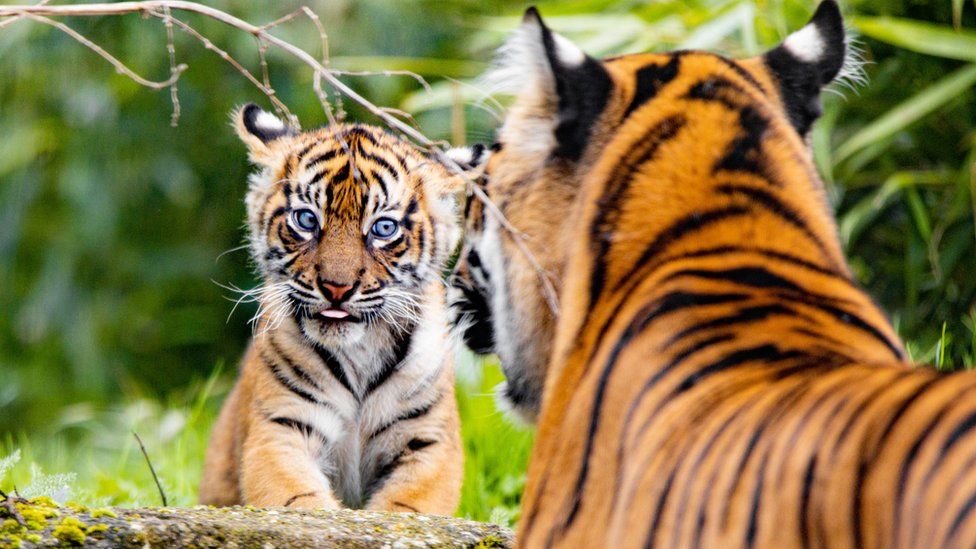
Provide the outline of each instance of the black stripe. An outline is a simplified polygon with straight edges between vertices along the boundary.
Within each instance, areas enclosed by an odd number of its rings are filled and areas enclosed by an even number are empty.
[[[399,369],[409,352],[412,341],[412,327],[408,327],[406,330],[398,332],[395,336],[392,357],[384,363],[383,369],[379,372],[371,379],[364,392],[362,398],[364,399],[385,383]]]
[[[436,443],[438,441],[423,439],[415,438],[408,441],[407,448],[412,451],[418,451],[428,447]]]
[[[617,284],[614,289],[618,289],[646,263],[662,252],[674,242],[699,231],[711,225],[732,217],[745,215],[751,211],[743,206],[729,206],[702,212],[694,212],[684,216],[659,233],[655,240],[646,247],[639,258],[631,267],[627,273]]]
[[[670,494],[673,483],[678,471],[677,465],[669,475],[658,500],[653,519],[645,541],[644,547],[649,548],[654,546],[654,541],[656,538],[658,529],[662,520],[666,502]],[[672,535],[676,535],[676,532],[672,532]]]
[[[720,55],[707,52],[702,52],[712,56],[736,72],[742,78],[754,86],[761,92],[768,95],[764,87],[746,70],[735,61]]]
[[[712,76],[702,80],[692,86],[683,98],[689,100],[698,100],[708,102],[715,101],[721,103],[731,110],[739,110],[742,105],[742,100],[748,100],[748,96],[744,89],[729,80],[725,78]]]
[[[367,437],[367,443],[385,432],[398,423],[420,418],[428,414],[443,398],[443,393],[437,395],[434,399],[420,406],[407,411],[397,416],[374,431]]]
[[[280,368],[277,364],[262,353],[261,357],[272,373],[274,378],[284,387],[299,397],[308,402],[329,407],[332,404],[321,401],[311,394],[303,389],[297,386],[290,380],[282,374]]]
[[[976,494],[973,494],[966,502],[957,514],[953,521],[949,532],[944,540],[946,548],[954,545],[949,542],[953,539],[964,522],[976,508]]]
[[[407,450],[403,450],[392,458],[387,460],[378,467],[372,478],[368,483],[364,490],[367,498],[380,490],[384,484],[388,481],[390,476],[404,463],[404,459],[407,454]]]
[[[869,461],[873,461],[880,449],[884,447],[886,441],[897,423],[910,407],[933,385],[941,378],[929,380],[914,389],[911,395],[904,399],[881,432],[882,434],[874,448],[874,454],[869,460],[862,458],[858,468],[853,488],[854,500],[852,508],[852,523],[854,530],[855,547],[861,548],[865,547],[863,527],[861,519],[861,509],[864,487],[864,481],[867,474]]]
[[[352,395],[357,396],[338,358],[327,349],[319,345],[314,345],[313,348],[319,357],[335,379]]]
[[[284,503],[284,507],[288,507],[292,504],[299,499],[307,497],[312,497],[318,494],[313,491],[314,492],[309,492],[295,495],[291,497]]]
[[[681,116],[673,116],[663,120],[649,130],[638,140],[625,159],[608,179],[608,185],[598,202],[598,211],[591,227],[591,245],[594,258],[590,286],[590,303],[595,304],[603,290],[606,276],[606,256],[609,252],[612,242],[612,236],[615,232],[617,219],[622,209],[619,205],[630,189],[636,169],[652,159],[661,145],[674,137],[681,128],[685,126],[686,120]]]
[[[936,466],[943,460],[952,448],[962,437],[966,435],[976,427],[976,412],[972,412],[961,421],[953,430],[946,439],[941,449]]]
[[[870,324],[854,313],[845,310],[829,304],[810,301],[803,301],[807,304],[832,316],[840,322],[853,326],[868,334],[888,348],[897,359],[901,360],[905,357],[903,351],[877,328]]]
[[[729,184],[721,184],[714,189],[718,192],[728,195],[741,195],[749,198],[753,203],[761,206],[767,211],[775,215],[787,223],[797,228],[812,240],[825,257],[834,265],[835,261],[828,259],[832,257],[824,243],[808,225],[801,215],[778,198],[767,191],[743,185]]]
[[[774,316],[796,316],[797,312],[793,308],[778,304],[747,307],[739,310],[733,314],[698,323],[679,332],[668,339],[661,348],[665,350],[677,342],[692,335],[711,330],[762,321]]]
[[[290,370],[300,379],[312,387],[316,391],[323,392],[321,388],[315,380],[301,367],[287,356],[279,346],[273,337],[269,337],[269,343],[274,351]]]
[[[660,89],[672,81],[677,75],[680,69],[681,55],[677,54],[671,56],[668,62],[664,65],[652,64],[646,65],[635,72],[635,88],[634,95],[623,116],[625,119],[636,109],[657,95]]]
[[[703,379],[712,375],[752,362],[762,362],[766,364],[770,364],[796,358],[800,358],[808,356],[805,352],[793,349],[783,351],[775,344],[763,344],[756,346],[740,349],[726,355],[719,360],[698,369],[683,380],[674,391],[674,396],[691,389]]]
[[[935,430],[936,425],[942,421],[947,413],[953,409],[950,405],[943,405],[941,410],[925,428],[919,431],[920,435],[909,450],[901,469],[898,488],[895,500],[896,504],[895,517],[897,525],[900,508],[904,506],[902,498],[907,487],[907,479],[910,467],[917,455],[922,444],[931,438],[929,434]],[[972,412],[959,422],[948,435],[935,459],[925,476],[921,486],[928,486],[932,477],[936,474],[953,446],[974,428],[976,428],[976,412]],[[968,386],[946,401],[951,403],[965,401],[960,397],[976,388],[975,386]],[[917,494],[912,502],[917,502],[922,494]]]
[[[667,276],[662,282],[666,282],[682,276],[690,276],[712,280],[726,281],[757,288],[774,288],[801,293],[806,291],[791,281],[771,272],[765,268],[756,266],[745,266],[720,270],[688,269],[677,271]]]
[[[336,147],[325,152],[311,159],[305,164],[305,168],[308,169],[318,164],[323,163],[336,157],[341,151],[341,147]]]
[[[327,442],[328,438],[320,431],[308,423],[289,417],[277,416],[270,419],[271,422],[296,430],[306,437],[309,438],[315,437],[323,442]]]

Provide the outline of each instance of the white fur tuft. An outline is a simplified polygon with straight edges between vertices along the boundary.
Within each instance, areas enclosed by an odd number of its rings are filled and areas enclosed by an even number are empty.
[[[525,21],[499,49],[491,67],[480,79],[482,88],[492,95],[518,95],[528,87],[550,86],[551,74],[542,39],[542,29],[539,24],[533,21]]]
[[[254,120],[254,124],[259,128],[266,131],[275,132],[279,132],[285,130],[286,128],[285,124],[278,118],[272,114],[262,110],[257,115]]]
[[[569,40],[562,36],[557,34],[553,34],[554,42],[556,49],[557,56],[562,64],[569,67],[574,67],[578,66],[584,62],[586,58],[585,53],[577,46]]]
[[[853,32],[848,30],[845,34],[845,57],[841,68],[828,90],[838,93],[841,91],[833,88],[841,88],[846,89],[856,94],[858,88],[867,84],[868,79],[864,67],[866,63],[863,54],[863,49]]]
[[[825,44],[823,36],[815,24],[810,23],[788,36],[783,43],[783,46],[795,57],[801,61],[808,63],[816,63],[822,59],[825,49]]]

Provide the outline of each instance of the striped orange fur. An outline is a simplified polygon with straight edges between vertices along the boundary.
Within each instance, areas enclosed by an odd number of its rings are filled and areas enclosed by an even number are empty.
[[[851,278],[824,190],[803,138],[819,111],[818,93],[844,69],[847,51],[840,12],[833,0],[823,1],[810,23],[764,56],[736,61],[704,51],[630,55],[597,61],[546,28],[531,9],[503,61],[502,74],[520,75],[517,97],[499,133],[500,149],[489,161],[487,191],[560,287],[559,316],[545,308],[535,271],[499,222],[479,206],[471,209],[456,289],[474,321],[467,331],[491,342],[509,379],[502,396],[539,425],[517,534],[523,547],[973,547],[976,538],[976,373],[944,374],[908,363],[901,342],[882,312]]]

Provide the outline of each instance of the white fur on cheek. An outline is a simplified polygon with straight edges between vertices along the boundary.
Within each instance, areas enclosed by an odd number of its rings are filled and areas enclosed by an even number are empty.
[[[802,62],[813,63],[819,61],[823,56],[825,49],[825,44],[822,36],[816,25],[812,24],[808,24],[799,30],[789,35],[786,39],[783,44],[790,53]]]

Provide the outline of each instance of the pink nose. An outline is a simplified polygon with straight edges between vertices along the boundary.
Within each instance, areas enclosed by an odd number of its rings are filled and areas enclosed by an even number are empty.
[[[338,285],[322,281],[321,287],[331,301],[335,303],[340,303],[346,300],[351,293],[354,287],[353,285]]]

